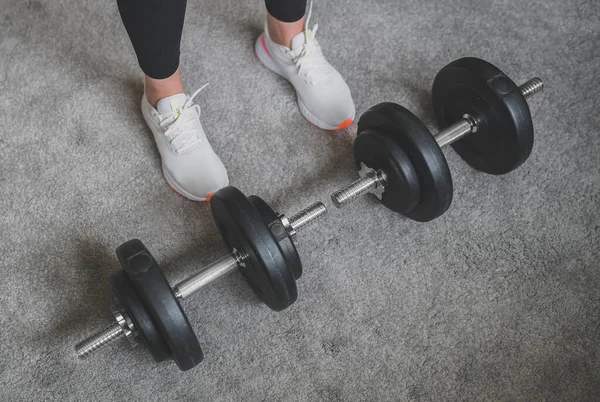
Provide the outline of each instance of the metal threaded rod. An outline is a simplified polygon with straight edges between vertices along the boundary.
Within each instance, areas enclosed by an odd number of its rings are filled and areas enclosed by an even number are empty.
[[[212,263],[199,272],[179,282],[173,289],[178,299],[182,300],[195,293],[209,284],[223,277],[236,270],[239,264],[243,263],[245,257],[234,251]],[[80,358],[84,358],[93,353],[97,350],[119,338],[126,336],[125,332],[118,322],[115,322],[108,327],[87,338],[75,346],[76,355]],[[316,221],[316,220],[327,212],[325,205],[321,202],[317,202],[290,217],[290,224],[293,230],[297,231]]]
[[[534,77],[523,84],[519,86],[519,88],[522,94],[526,99],[542,91],[544,87],[544,84],[542,79],[538,77]]]
[[[375,171],[371,171],[364,176],[360,178],[332,194],[331,199],[335,206],[339,208],[351,200],[367,192],[381,184],[383,185],[382,175]]]
[[[297,213],[291,216],[290,220],[290,224],[295,231],[298,231],[307,225],[315,222],[319,218],[327,212],[327,208],[325,206],[322,202],[317,202]]]
[[[371,191],[381,184],[385,187],[386,183],[380,177],[385,177],[383,171],[378,171],[372,170],[364,176],[349,184],[343,188],[333,193],[331,197],[332,201],[336,207],[340,208],[352,200],[365,193]],[[454,143],[465,136],[477,130],[477,122],[473,117],[466,115],[462,119],[436,134],[434,137],[440,147]],[[524,98],[526,99],[542,91],[544,86],[542,79],[538,77],[534,77],[518,87]]]
[[[75,346],[76,355],[80,358],[84,358],[91,354],[98,349],[114,341],[115,340],[125,336],[125,332],[117,322],[115,322],[105,329],[104,329],[89,337]]]

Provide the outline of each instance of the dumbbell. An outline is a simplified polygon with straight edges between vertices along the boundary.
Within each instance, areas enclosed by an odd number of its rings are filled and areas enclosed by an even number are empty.
[[[534,137],[532,120],[526,99],[542,90],[544,85],[540,78],[533,78],[519,87],[495,66],[483,60],[475,58],[462,58],[447,65],[436,75],[432,89],[433,106],[439,126],[449,126],[434,136],[417,117],[402,106],[392,103],[381,103],[367,110],[360,118],[358,124],[358,133],[353,146],[355,162],[358,169],[360,178],[332,194],[331,198],[336,207],[341,207],[365,193],[372,193],[388,208],[416,221],[427,222],[440,216],[450,207],[453,194],[452,178],[441,147],[450,144],[463,159],[477,170],[496,175],[505,174],[519,167],[529,156],[532,150]]]
[[[202,362],[203,354],[198,341],[180,303],[206,286],[234,271],[239,270],[253,290],[266,305],[276,311],[283,310],[295,302],[297,298],[296,280],[302,275],[302,266],[294,241],[297,232],[324,214],[327,208],[319,201],[289,218],[282,214],[278,214],[259,196],[246,196],[235,187],[230,186],[217,191],[210,200],[212,214],[221,235],[231,252],[193,275],[171,287],[162,272],[161,268],[143,243],[137,239],[128,241],[117,248],[117,255],[123,270],[115,273],[109,279],[119,302],[112,310],[115,319],[112,324],[76,345],[76,353],[81,359],[117,339],[126,338],[133,347],[140,339],[157,363],[171,357],[182,371],[187,370]]]

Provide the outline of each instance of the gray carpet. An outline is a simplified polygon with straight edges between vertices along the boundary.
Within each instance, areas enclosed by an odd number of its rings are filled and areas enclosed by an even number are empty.
[[[407,106],[434,129],[429,90],[436,71],[453,59],[468,55],[484,58],[499,66],[518,82],[537,74],[545,79],[546,91],[530,101],[537,136],[532,156],[519,170],[499,178],[472,170],[450,149],[445,150],[455,181],[455,199],[448,213],[425,225],[403,219],[367,197],[344,211],[332,209],[326,222],[302,233],[299,246],[306,270],[299,283],[300,301],[278,314],[260,304],[239,274],[229,277],[184,304],[205,351],[205,362],[184,374],[172,363],[155,364],[142,348],[131,351],[119,343],[82,362],[73,357],[73,344],[109,322],[112,293],[106,279],[119,267],[113,250],[134,236],[145,242],[174,282],[225,252],[206,204],[189,202],[171,191],[163,181],[157,151],[138,111],[142,88],[135,58],[113,0],[3,0],[0,9],[0,273],[0,400],[307,400],[438,400],[551,401],[600,400],[600,270],[600,153],[597,80],[600,74],[600,7],[596,1],[503,1],[375,0],[319,1],[314,8],[321,44],[351,86],[359,114],[380,101],[393,101]],[[189,91],[211,82],[199,99],[208,136],[229,169],[233,185],[261,196],[281,211],[293,212],[317,200],[327,201],[331,191],[355,177],[350,145],[357,126],[341,133],[328,133],[311,126],[299,115],[291,87],[257,63],[252,44],[261,29],[264,11],[260,0],[190,0],[182,48],[184,80]]]

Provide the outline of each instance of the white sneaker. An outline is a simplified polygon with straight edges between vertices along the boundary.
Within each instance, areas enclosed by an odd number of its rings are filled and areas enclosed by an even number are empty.
[[[318,27],[317,23],[311,31],[308,26],[312,10],[312,2],[305,23],[304,32],[298,34],[291,40],[291,49],[273,42],[270,38],[266,22],[264,32],[258,38],[255,44],[255,51],[259,59],[267,68],[287,79],[295,88],[300,111],[307,120],[321,128],[329,130],[336,130],[348,127],[352,122],[355,116],[355,106],[349,88],[340,74],[330,64],[325,58],[315,37]]]
[[[142,98],[141,105],[142,114],[153,134],[162,160],[162,168],[165,179],[172,189],[189,199],[195,201],[205,201],[212,193],[229,184],[227,172],[220,158],[216,155],[206,137],[200,121],[200,107],[192,102],[195,97],[206,85],[196,91],[190,98],[184,92],[159,100],[156,110],[148,101],[145,94]]]

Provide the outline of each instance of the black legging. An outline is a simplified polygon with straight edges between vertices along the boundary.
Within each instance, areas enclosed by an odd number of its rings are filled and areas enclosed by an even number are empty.
[[[142,71],[151,78],[162,79],[169,77],[176,71],[179,65],[180,44],[184,21],[187,0],[117,0],[120,14],[137,56]],[[306,0],[265,0],[266,8],[270,15],[283,22],[294,22],[299,20],[304,16],[306,5]]]

